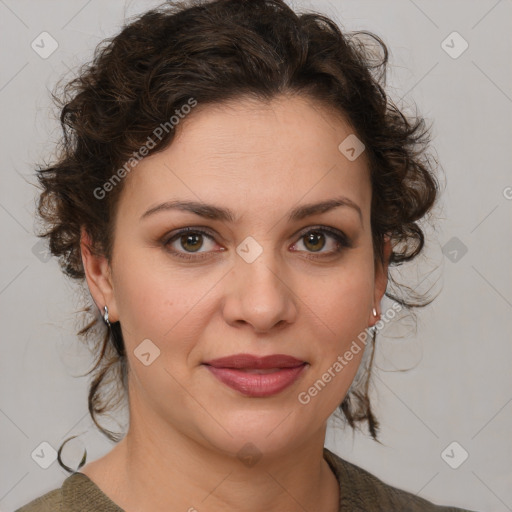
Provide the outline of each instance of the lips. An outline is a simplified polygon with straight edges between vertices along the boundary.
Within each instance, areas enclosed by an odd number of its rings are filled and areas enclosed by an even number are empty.
[[[248,354],[238,354],[213,360],[202,363],[220,382],[246,396],[253,397],[268,397],[279,393],[296,381],[308,365],[308,363],[288,355],[280,354],[259,357]]]
[[[257,370],[264,370],[282,368],[291,368],[299,366],[305,363],[305,361],[283,354],[277,354],[260,357],[249,354],[236,354],[235,355],[219,358],[203,363],[218,368],[246,369]]]

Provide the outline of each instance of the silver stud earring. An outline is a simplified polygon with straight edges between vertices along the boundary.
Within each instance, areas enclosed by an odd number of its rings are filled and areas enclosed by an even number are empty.
[[[108,312],[108,308],[105,304],[104,309],[104,313],[103,317],[105,324],[109,326],[110,327],[109,317]]]
[[[372,309],[373,316],[377,317],[377,312],[375,308]]]

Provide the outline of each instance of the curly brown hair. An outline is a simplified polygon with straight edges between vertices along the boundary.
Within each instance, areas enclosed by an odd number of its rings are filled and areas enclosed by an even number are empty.
[[[371,222],[375,260],[383,261],[383,243],[386,236],[391,238],[393,249],[388,265],[399,265],[416,257],[423,250],[425,235],[418,222],[431,213],[439,191],[433,158],[428,151],[431,140],[430,129],[419,115],[405,116],[384,92],[388,59],[388,49],[379,37],[368,31],[343,33],[334,21],[321,14],[312,12],[297,14],[281,0],[192,0],[163,4],[133,19],[114,37],[102,41],[96,49],[92,60],[81,68],[76,78],[66,84],[60,94],[51,93],[59,109],[63,134],[54,163],[37,169],[37,177],[43,189],[39,197],[38,212],[47,229],[37,236],[48,238],[51,253],[58,257],[63,273],[84,285],[84,276],[80,246],[82,226],[90,237],[92,254],[104,255],[110,261],[116,207],[123,183],[119,183],[100,200],[96,191],[148,140],[148,135],[192,97],[202,106],[250,96],[265,102],[285,92],[304,95],[340,114],[348,121],[366,148],[372,187]],[[82,311],[95,317],[77,333],[91,343],[97,358],[93,367],[88,400],[90,414],[97,427],[113,441],[119,441],[119,435],[101,426],[97,417],[107,412],[125,395],[127,367],[120,322],[105,327],[95,304],[90,301]],[[372,343],[372,357],[365,381],[358,388],[351,387],[339,408],[352,428],[367,420],[370,434],[377,441],[378,422],[371,410],[368,391],[374,347]],[[386,295],[408,309],[425,306],[432,301],[399,284],[390,275]],[[174,131],[169,129],[148,154],[166,149],[173,140]],[[107,383],[119,384],[106,393]],[[389,291],[391,283],[400,293]]]

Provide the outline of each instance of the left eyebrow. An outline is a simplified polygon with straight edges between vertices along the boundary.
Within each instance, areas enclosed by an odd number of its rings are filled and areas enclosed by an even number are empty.
[[[348,198],[342,196],[333,199],[317,203],[303,205],[291,211],[288,220],[293,221],[301,220],[309,216],[326,212],[339,207],[347,207],[351,208],[358,213],[361,224],[363,224],[362,213],[361,209],[355,202]]]
[[[171,210],[175,209],[190,212],[202,217],[214,220],[219,220],[229,222],[235,222],[237,218],[233,211],[227,208],[222,208],[217,206],[194,201],[180,201],[176,200],[163,203],[150,208],[139,218],[141,220],[160,211]],[[323,213],[339,207],[347,207],[351,208],[358,213],[361,224],[363,223],[361,209],[355,202],[348,198],[343,196],[316,203],[302,205],[292,210],[289,215],[288,222],[297,221],[313,215]]]

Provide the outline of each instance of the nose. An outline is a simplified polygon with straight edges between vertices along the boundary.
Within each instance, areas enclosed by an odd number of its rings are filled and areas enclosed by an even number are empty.
[[[226,288],[223,310],[224,317],[227,323],[233,326],[249,325],[255,333],[263,333],[282,328],[296,320],[298,312],[298,298],[285,270],[280,268],[271,250],[269,249],[263,251],[254,261],[250,262],[237,255],[230,275],[226,276],[229,284]]]

